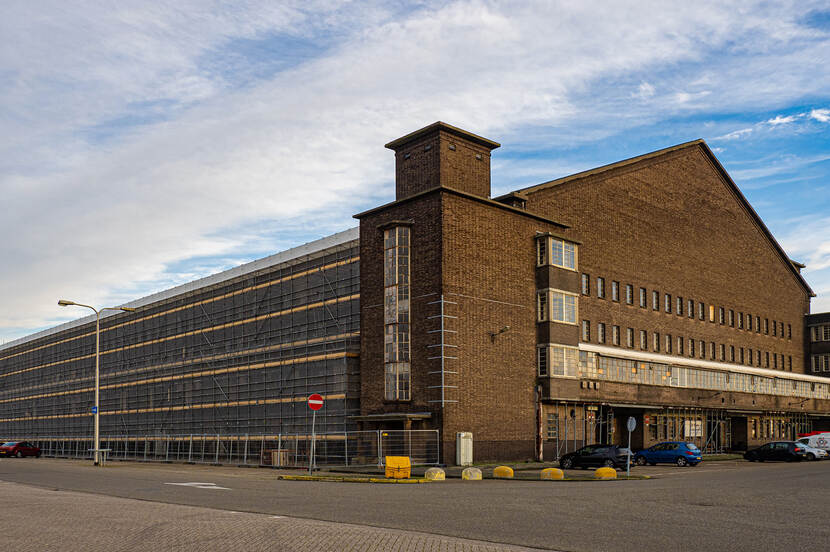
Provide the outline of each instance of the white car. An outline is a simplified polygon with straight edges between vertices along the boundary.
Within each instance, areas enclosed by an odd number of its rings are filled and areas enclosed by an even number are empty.
[[[810,460],[825,459],[828,455],[828,451],[820,448],[811,447],[808,443],[808,438],[802,438],[797,441],[798,445],[805,449],[804,455],[805,459]]]

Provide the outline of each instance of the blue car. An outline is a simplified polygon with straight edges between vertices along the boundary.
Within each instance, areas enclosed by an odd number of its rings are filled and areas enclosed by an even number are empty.
[[[654,465],[658,463],[673,463],[679,466],[695,466],[702,461],[702,454],[699,448],[693,443],[677,441],[675,442],[665,442],[659,443],[647,449],[642,450],[636,453],[633,462],[639,465]]]

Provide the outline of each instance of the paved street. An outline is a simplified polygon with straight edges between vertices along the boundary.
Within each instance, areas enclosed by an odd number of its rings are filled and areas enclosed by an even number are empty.
[[[98,470],[86,462],[50,459],[1,459],[0,481],[38,486],[37,490],[2,484],[4,496],[20,496],[0,512],[5,542],[11,549],[91,549],[60,544],[84,542],[94,534],[106,534],[106,550],[135,550],[145,543],[156,549],[252,549],[313,550],[323,537],[335,539],[333,549],[376,550],[489,550],[496,543],[559,550],[665,550],[669,548],[711,550],[769,550],[791,548],[791,536],[797,533],[806,542],[830,542],[830,531],[824,515],[830,503],[830,462],[792,464],[776,463],[712,462],[696,468],[654,467],[635,471],[659,476],[654,480],[602,482],[461,481],[457,480],[417,485],[387,485],[276,481],[277,470],[113,462]]]

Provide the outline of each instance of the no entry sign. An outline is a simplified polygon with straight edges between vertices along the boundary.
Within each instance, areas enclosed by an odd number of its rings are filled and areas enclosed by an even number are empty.
[[[319,394],[314,393],[308,399],[308,404],[309,408],[315,411],[321,409],[323,405],[323,397]]]

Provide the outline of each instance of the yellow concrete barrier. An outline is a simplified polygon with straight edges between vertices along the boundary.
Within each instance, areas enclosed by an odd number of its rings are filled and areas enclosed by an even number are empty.
[[[410,458],[403,456],[386,456],[385,459],[386,465],[385,474],[386,478],[397,479],[406,479],[410,478],[411,466]]]
[[[597,479],[617,479],[617,473],[615,469],[610,467],[603,467],[595,469],[594,476]]]
[[[482,473],[479,468],[471,467],[467,467],[462,472],[462,480],[478,481],[482,480]]]
[[[564,473],[561,469],[555,468],[547,468],[542,470],[540,475],[540,479],[545,480],[564,480]]]
[[[507,478],[505,479],[513,478],[514,473],[513,469],[507,466],[499,466],[493,469],[493,478]]]
[[[441,481],[445,480],[445,471],[440,468],[433,467],[426,470],[425,474],[425,478],[432,481]]]

